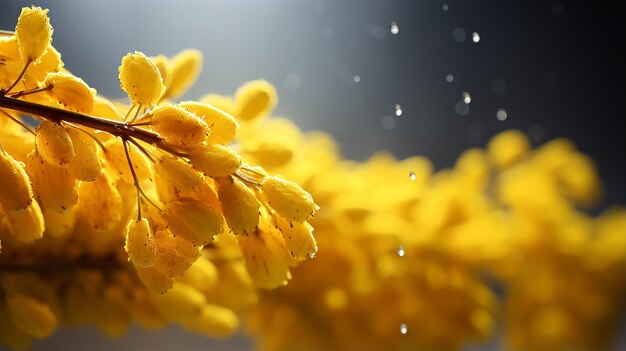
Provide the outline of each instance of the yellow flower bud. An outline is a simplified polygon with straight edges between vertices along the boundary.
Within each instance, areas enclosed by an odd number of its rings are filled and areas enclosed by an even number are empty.
[[[189,159],[194,168],[202,172],[209,177],[221,177],[233,174],[241,167],[242,160],[239,155],[230,148],[226,146],[218,144],[204,144],[190,151]]]
[[[94,98],[94,103],[92,111],[92,115],[100,117],[120,121],[122,120],[123,116],[118,107],[110,101],[103,97],[96,95]]]
[[[264,80],[254,80],[256,81],[251,81],[239,87],[236,93],[236,100],[239,107],[237,115],[238,120],[247,122],[260,119],[269,115],[278,102],[278,98],[277,93],[273,85]]]
[[[210,206],[198,200],[191,198],[182,198],[177,200],[167,203],[165,212],[163,214],[163,218],[168,228],[174,235],[182,237],[195,245],[205,245],[209,243],[213,240],[213,236],[221,232],[223,224],[223,217]]]
[[[310,194],[302,189],[300,186],[279,176],[273,177],[269,176],[264,178],[262,186],[262,190],[272,208],[278,212],[279,214],[287,219],[302,223],[314,215],[315,211],[320,208],[314,202]]]
[[[30,180],[22,166],[12,157],[4,149],[0,143],[0,185],[0,206],[6,210],[20,210],[25,208],[30,205],[33,200],[33,192]]]
[[[161,75],[155,64],[146,56],[143,53],[135,51],[134,53],[130,53],[123,57],[119,70],[119,77],[121,88],[126,92],[133,103],[140,104],[146,106],[151,106],[155,104],[159,101],[165,90]]]
[[[193,49],[185,49],[170,59],[171,69],[171,77],[169,80],[166,94],[170,97],[178,97],[184,93],[195,81],[199,75],[202,64],[202,54],[200,51]]]
[[[489,156],[495,167],[502,169],[507,167],[524,157],[531,147],[530,143],[525,135],[518,130],[508,130],[497,135],[490,140],[487,148]]]
[[[94,229],[101,230],[110,230],[116,226],[122,219],[123,203],[122,198],[111,176],[107,172],[103,172],[92,182],[84,182],[80,184],[79,191],[79,201],[77,209],[79,209],[81,214]]]
[[[557,174],[563,189],[566,194],[577,203],[587,207],[590,207],[595,204],[600,200],[602,192],[602,184],[597,173],[595,165],[592,159],[587,156],[580,154],[573,154],[566,158],[563,166],[557,169]]]
[[[179,277],[187,270],[200,255],[198,247],[181,237],[174,237],[170,231],[166,230],[160,230],[155,235],[156,259],[153,267],[160,272],[169,277]]]
[[[202,119],[209,127],[211,132],[207,139],[207,143],[213,143],[226,145],[231,142],[234,138],[239,125],[233,116],[223,111],[208,104],[192,101],[188,101],[180,103],[179,106],[187,110]]]
[[[61,165],[70,162],[75,156],[75,152],[73,144],[66,127],[62,126],[61,124],[46,120],[45,120],[40,123],[36,130],[36,141],[37,149],[43,160],[44,160],[51,165]]]
[[[193,264],[181,277],[178,281],[192,286],[203,292],[203,293],[216,286],[219,280],[217,267],[210,261],[200,256]]]
[[[152,266],[156,259],[156,255],[153,237],[150,226],[150,224],[146,218],[142,218],[140,221],[132,220],[126,225],[126,240],[125,249],[129,256],[129,260],[136,266],[139,266],[145,268]]]
[[[28,8],[24,7],[21,12],[15,29],[20,55],[22,61],[30,60],[36,63],[41,58],[51,44],[53,29],[47,16],[48,10],[43,10],[39,7],[34,7]]]
[[[74,178],[81,181],[90,182],[95,180],[101,171],[102,167],[96,143],[90,136],[74,128],[69,128],[68,133],[74,146],[75,156],[71,161],[64,166]]]
[[[162,80],[167,89],[169,85],[169,81],[171,80],[172,69],[171,64],[168,58],[164,55],[158,55],[150,58],[154,63],[158,69],[160,74],[161,74]],[[168,95],[167,90],[166,91],[166,95]]]
[[[200,313],[195,315],[192,323],[185,326],[204,335],[211,337],[227,337],[232,335],[237,329],[239,325],[239,320],[236,314],[232,310],[216,305],[210,304],[206,304],[201,307]]]
[[[159,157],[155,165],[155,175],[164,179],[172,186],[175,193],[190,191],[199,191],[205,181],[203,175],[196,170],[188,163],[172,155],[164,155]]]
[[[127,183],[133,184],[134,182],[128,163],[125,152],[123,142],[117,138],[108,140],[104,143],[105,149],[106,165],[110,167],[113,171]],[[139,179],[146,179],[151,177],[151,171],[150,162],[144,154],[135,146],[129,143],[128,146],[129,155],[136,174]]]
[[[247,153],[251,154],[254,158],[257,164],[269,168],[282,166],[288,163],[292,158],[295,152],[296,146],[291,141],[275,136],[271,138],[264,138],[257,143],[252,148],[246,149]]]
[[[78,189],[76,180],[63,168],[51,165],[44,161],[37,151],[33,150],[28,156],[26,169],[31,178],[33,189],[42,208],[59,212],[64,212],[74,207],[78,200]]]
[[[41,210],[37,201],[33,201],[29,206],[22,210],[14,210],[6,211],[6,222],[8,225],[9,232],[20,241],[27,243],[31,242],[42,237],[45,228],[43,215]]]
[[[174,321],[185,324],[189,324],[194,316],[199,313],[201,308],[206,302],[204,295],[196,289],[186,284],[180,282],[176,282],[165,294],[159,295],[155,295],[153,298],[160,311],[168,318]]]
[[[9,60],[5,60],[1,54],[0,57],[0,88],[8,88],[18,77],[23,65],[15,61]]]
[[[135,268],[140,279],[147,288],[151,291],[162,294],[169,290],[172,286],[174,281],[173,278],[166,275],[155,269],[155,267],[153,266],[149,268],[144,268],[137,266]]]
[[[265,289],[273,289],[284,284],[287,280],[289,276],[289,263],[287,255],[288,253],[284,240],[279,232],[274,228],[267,228],[267,230],[258,230],[248,235],[239,235],[238,237],[241,249],[245,259],[247,269],[256,286]]]
[[[318,249],[316,241],[312,234],[313,230],[313,227],[307,223],[301,223],[290,221],[277,215],[276,217],[277,225],[282,234],[288,249],[290,250],[291,256],[299,260],[314,257]]]
[[[10,295],[5,298],[8,313],[12,323],[20,330],[37,338],[45,338],[51,335],[57,327],[57,320],[55,315],[52,311],[49,306],[33,298],[27,296],[15,294],[16,295]]]
[[[25,89],[32,89],[41,87],[43,81],[44,81],[48,74],[61,71],[64,65],[61,59],[61,55],[53,46],[49,46],[48,49],[41,58],[39,62],[31,64],[25,74]],[[38,96],[38,93],[33,95],[26,95],[25,98]]]
[[[180,107],[171,104],[167,104],[158,107],[152,111],[151,124],[151,128],[158,133],[169,143],[179,146],[186,147],[192,147],[204,141],[210,132],[206,123],[195,115]]]
[[[92,113],[94,102],[94,98],[96,93],[95,89],[89,87],[82,79],[67,73],[60,72],[56,73],[49,73],[46,77],[43,83],[44,86],[52,86],[51,90],[46,90],[46,93],[65,107],[70,110],[82,113]]]
[[[232,177],[219,178],[219,188],[218,195],[221,203],[224,216],[228,225],[234,234],[245,234],[250,233],[256,229],[259,223],[259,203],[253,191],[248,188],[244,183],[237,179]]]

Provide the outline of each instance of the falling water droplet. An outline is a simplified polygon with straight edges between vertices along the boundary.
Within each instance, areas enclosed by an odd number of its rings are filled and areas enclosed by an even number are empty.
[[[355,83],[359,83],[361,79],[360,75],[354,75],[353,80]]]
[[[395,104],[395,114],[398,118],[399,117],[402,115],[403,111],[401,105],[397,104]]]
[[[454,81],[454,76],[451,74],[447,74],[445,80],[446,78],[446,82],[450,83]]]
[[[472,35],[472,40],[474,43],[478,43],[480,40],[480,34],[477,32],[473,32]]]
[[[411,181],[415,181],[416,177],[416,176],[415,172],[410,172],[409,174],[409,178]]]
[[[392,20],[390,28],[390,32],[394,35],[397,35],[399,32],[399,27],[397,22],[393,21]]]
[[[468,92],[464,92],[462,93],[463,101],[466,104],[470,104],[472,100],[471,96]]]
[[[507,119],[508,115],[506,111],[503,109],[498,109],[496,116],[499,121],[503,121]]]
[[[405,253],[405,250],[403,246],[402,245],[398,245],[400,246],[397,249],[397,255],[400,257],[404,257]]]
[[[443,11],[448,11],[449,9],[449,5],[447,4],[443,4],[442,7]]]
[[[407,334],[408,330],[406,323],[402,323],[400,326],[400,333],[404,335]]]

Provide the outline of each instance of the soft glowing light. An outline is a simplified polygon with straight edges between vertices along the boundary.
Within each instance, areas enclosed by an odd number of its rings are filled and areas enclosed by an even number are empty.
[[[503,109],[498,109],[496,116],[498,120],[502,121],[506,120],[508,116],[507,112]]]

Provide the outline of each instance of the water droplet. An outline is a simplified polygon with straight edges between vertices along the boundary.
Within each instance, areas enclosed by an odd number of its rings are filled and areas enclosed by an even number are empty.
[[[406,323],[402,323],[400,326],[400,333],[404,335],[407,334],[408,330]]]
[[[399,117],[402,115],[403,111],[401,107],[401,105],[397,104],[395,106],[395,114],[398,118]]]
[[[397,22],[393,21],[392,20],[390,27],[390,31],[393,35],[397,35],[399,32],[399,27]]]
[[[443,4],[442,7],[443,11],[446,11],[446,13],[449,9],[449,5],[447,4]]]
[[[316,257],[316,253],[314,252],[312,253],[311,253],[308,255],[310,259],[314,259]]]
[[[446,78],[446,82],[450,83],[454,81],[454,76],[451,74],[447,74],[445,80]]]
[[[360,75],[354,75],[353,80],[355,83],[359,83],[361,79]]]
[[[462,93],[463,101],[466,104],[470,104],[472,100],[471,96],[468,92],[464,92]]]
[[[503,121],[507,119],[508,115],[506,111],[504,109],[500,108],[501,109],[498,109],[496,116],[498,120]]]
[[[404,247],[401,245],[399,245],[397,249],[397,255],[400,257],[404,257],[405,253]]]
[[[409,173],[409,177],[411,181],[415,181],[416,177],[416,176],[415,172],[410,171],[412,172]]]
[[[458,101],[455,105],[455,112],[460,116],[464,116],[468,114],[470,109],[469,105],[462,101]]]
[[[478,43],[480,40],[480,36],[478,32],[473,32],[472,35],[472,40],[474,43]]]
[[[394,117],[389,115],[387,115],[383,117],[381,122],[384,129],[389,130],[393,129],[396,125],[396,121]]]
[[[462,28],[455,28],[452,33],[454,40],[458,42],[462,42],[466,40],[467,35],[466,31]]]

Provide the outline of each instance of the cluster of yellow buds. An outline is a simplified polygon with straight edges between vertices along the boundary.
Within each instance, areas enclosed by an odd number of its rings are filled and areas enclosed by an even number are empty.
[[[591,159],[577,151],[573,144],[563,139],[552,140],[534,150],[524,134],[512,129],[494,137],[485,149],[470,149],[461,155],[453,168],[432,173],[430,161],[416,156],[401,161],[383,152],[362,163],[342,160],[332,139],[320,133],[301,133],[291,122],[273,117],[250,132],[242,143],[243,158],[299,181],[322,207],[312,222],[320,250],[315,261],[299,266],[289,285],[263,295],[247,316],[247,327],[259,340],[261,350],[455,350],[503,335],[505,347],[516,350],[609,350],[626,303],[626,209],[612,208],[595,218],[585,212],[601,198],[601,184]],[[315,163],[315,168],[308,168],[304,160]]]
[[[123,333],[132,321],[150,329],[174,322],[201,333],[220,336],[231,334],[239,324],[236,312],[256,301],[258,288],[270,289],[286,284],[291,268],[316,254],[317,246],[308,222],[318,209],[311,196],[295,183],[244,162],[232,146],[240,125],[268,116],[276,102],[276,91],[267,91],[266,85],[251,86],[229,112],[207,103],[196,101],[174,102],[170,99],[181,96],[198,75],[203,56],[196,50],[186,50],[171,58],[160,56],[151,58],[138,51],[124,56],[119,69],[120,87],[129,97],[130,105],[108,100],[64,68],[61,56],[51,44],[53,31],[45,9],[23,7],[14,33],[0,33],[0,344],[16,349],[27,348],[32,338],[46,338],[60,325],[93,324],[111,336]],[[39,121],[36,127],[24,121],[25,114]]]

